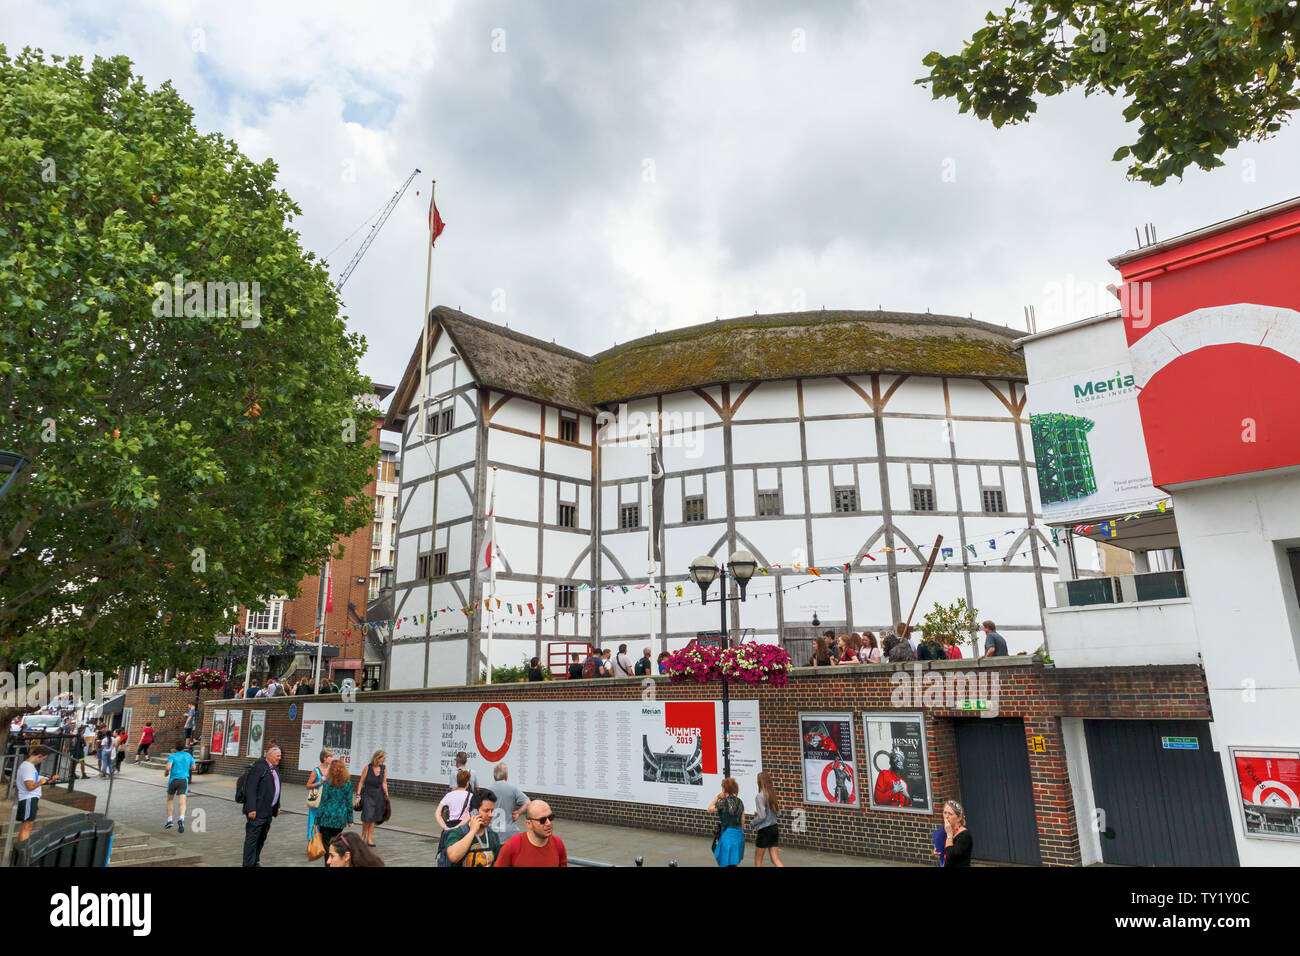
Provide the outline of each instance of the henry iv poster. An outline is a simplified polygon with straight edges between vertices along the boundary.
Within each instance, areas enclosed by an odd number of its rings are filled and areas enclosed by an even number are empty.
[[[931,806],[924,722],[922,714],[864,714],[864,726],[868,760],[870,806],[874,809],[891,809],[930,813]]]

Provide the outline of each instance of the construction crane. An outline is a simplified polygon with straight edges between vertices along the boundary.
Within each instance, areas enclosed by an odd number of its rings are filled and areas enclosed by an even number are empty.
[[[422,171],[417,168],[411,173],[382,210],[378,218],[371,228],[364,241],[342,272],[336,284],[336,288],[340,290],[369,248],[413,180]]]

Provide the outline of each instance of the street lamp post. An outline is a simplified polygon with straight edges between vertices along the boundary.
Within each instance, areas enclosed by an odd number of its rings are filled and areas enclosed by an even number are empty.
[[[726,573],[721,572],[717,564],[711,556],[703,555],[693,561],[689,570],[690,576],[701,589],[701,604],[708,604],[707,592],[713,581],[720,576],[721,580],[719,597],[722,651],[729,648],[729,633],[727,625],[727,603],[731,601],[745,602],[747,585],[757,567],[757,562],[751,553],[742,550],[733,553],[728,562],[728,569],[735,578],[739,586],[739,596],[728,598],[727,594]],[[721,674],[723,710],[723,743],[724,777],[731,777],[729,731],[729,682],[725,672]]]

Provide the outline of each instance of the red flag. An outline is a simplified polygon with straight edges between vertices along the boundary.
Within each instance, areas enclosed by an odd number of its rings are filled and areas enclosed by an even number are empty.
[[[436,245],[436,239],[441,235],[445,228],[445,223],[441,218],[436,207],[436,203],[431,197],[431,203],[429,215],[429,220],[431,240],[431,245]]]
[[[326,604],[326,608],[325,609],[327,613],[332,612],[333,608],[332,591],[332,577],[327,566],[327,579],[326,583],[327,587]]]

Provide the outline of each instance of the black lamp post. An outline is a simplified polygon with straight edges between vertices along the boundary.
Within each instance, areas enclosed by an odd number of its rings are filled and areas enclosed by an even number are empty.
[[[745,602],[747,585],[758,565],[752,554],[743,550],[732,553],[727,566],[739,585],[740,593],[738,597],[727,597],[726,576],[711,556],[703,555],[694,560],[689,569],[690,576],[700,587],[702,604],[708,604],[707,592],[713,581],[721,576],[721,587],[719,596],[722,650],[729,648],[729,637],[726,606],[729,601]],[[723,704],[723,741],[724,777],[730,777],[729,712],[729,682],[724,672],[722,678]]]

